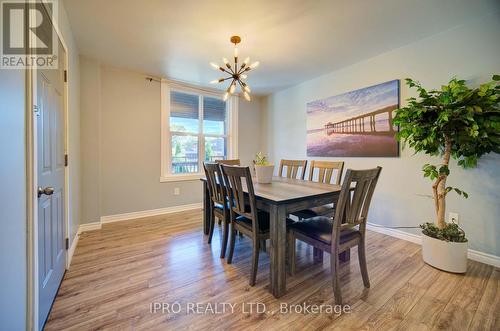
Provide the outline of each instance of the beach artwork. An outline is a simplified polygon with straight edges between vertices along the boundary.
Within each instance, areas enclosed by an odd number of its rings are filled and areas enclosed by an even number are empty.
[[[312,157],[397,157],[399,153],[399,145],[395,137],[397,129],[392,123],[394,110],[399,108],[399,80],[391,81],[307,103],[307,156]]]

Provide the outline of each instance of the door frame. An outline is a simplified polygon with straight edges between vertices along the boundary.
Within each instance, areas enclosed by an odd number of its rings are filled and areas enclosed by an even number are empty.
[[[27,309],[26,324],[28,330],[38,331],[39,319],[39,315],[38,251],[38,203],[37,190],[38,186],[37,131],[35,107],[37,100],[37,69],[29,68],[25,70],[25,99],[26,137],[26,186],[27,229]],[[64,167],[64,187],[65,191],[64,202],[64,211],[65,217],[64,228],[65,238],[70,238],[70,223],[71,207],[72,203],[69,199],[70,187],[69,182],[69,178],[71,163],[68,162],[68,165]],[[66,155],[70,155],[68,127],[69,129],[69,82],[64,82],[64,99],[63,103],[64,127],[63,131],[64,137],[64,150]],[[69,54],[68,49],[58,24],[57,20],[52,19],[52,25],[60,41],[65,52],[64,64],[66,72],[66,77],[69,77]],[[66,249],[65,267],[68,271],[70,260],[68,253],[70,249]],[[35,19],[28,10],[26,12],[25,21],[32,21]],[[30,36],[25,35],[25,41]],[[30,2],[25,4],[30,7]],[[53,14],[52,18],[59,13]],[[58,6],[54,7],[57,11]]]

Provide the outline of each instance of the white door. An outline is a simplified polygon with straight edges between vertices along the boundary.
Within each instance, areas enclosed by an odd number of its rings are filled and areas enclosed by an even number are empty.
[[[38,270],[39,292],[39,326],[41,330],[49,313],[65,271],[66,252],[65,237],[65,165],[64,94],[64,62],[60,61],[59,69],[37,71],[37,103],[38,113],[36,117],[37,133],[38,205]],[[64,50],[60,44],[59,49],[59,57],[65,59]]]

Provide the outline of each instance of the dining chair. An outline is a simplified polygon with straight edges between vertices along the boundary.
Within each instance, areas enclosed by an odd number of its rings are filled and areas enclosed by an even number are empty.
[[[307,160],[290,160],[282,159],[280,162],[278,175],[281,177],[284,177],[297,179],[297,176],[300,169],[300,175],[298,179],[304,179],[305,177],[306,168],[307,164]],[[286,173],[284,176],[283,172],[286,167]]]
[[[382,168],[378,167],[370,170],[347,170],[342,186],[333,221],[327,217],[319,216],[289,224],[288,238],[289,270],[292,276],[295,272],[295,239],[305,242],[322,251],[330,251],[330,259],[333,290],[336,304],[342,304],[342,298],[340,285],[339,254],[353,247],[358,245],[358,255],[363,283],[366,288],[370,287],[366,261],[365,246],[365,236],[367,217],[371,200]]]
[[[269,227],[269,213],[257,209],[254,188],[249,167],[221,165],[226,189],[229,193],[230,209],[230,221],[231,227],[227,263],[231,265],[234,252],[236,233],[238,231],[242,234],[248,236],[252,242],[252,259],[250,279],[249,281],[250,287],[255,285],[258,266],[259,254],[259,247],[262,240],[266,240],[270,238]],[[243,190],[244,185],[247,189],[247,195]]]
[[[312,160],[310,164],[308,181],[315,181],[316,177],[318,182],[328,184],[334,184],[339,185],[342,177],[344,162],[340,161],[322,161]],[[316,216],[328,216],[333,217],[335,210],[334,202],[329,204],[299,211],[292,213],[300,219],[308,218]],[[317,172],[317,178],[315,175]]]
[[[229,165],[233,165],[240,166],[241,162],[240,163],[240,159],[223,159],[219,160],[214,161],[219,164]]]
[[[204,162],[204,167],[210,199],[211,199],[210,208],[210,222],[208,239],[208,243],[211,244],[215,225],[215,217],[224,222],[223,223],[223,234],[220,257],[224,259],[228,240],[230,216],[229,208],[226,197],[225,187],[223,184],[223,176],[221,172],[220,165],[216,163]]]

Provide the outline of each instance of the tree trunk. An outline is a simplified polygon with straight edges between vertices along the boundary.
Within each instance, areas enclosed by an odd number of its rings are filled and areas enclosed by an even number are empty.
[[[446,184],[447,176],[448,175],[444,174],[439,176],[435,183],[434,182],[433,188],[437,217],[436,221],[436,225],[441,229],[445,227],[446,197]],[[445,150],[444,152],[442,166],[448,166],[451,154],[451,142],[450,138],[446,137],[445,140]]]
[[[444,177],[440,182],[438,186],[438,201],[437,222],[437,226],[441,229],[445,227],[445,219],[446,203],[444,194],[445,190],[446,180],[446,176],[444,176]]]

